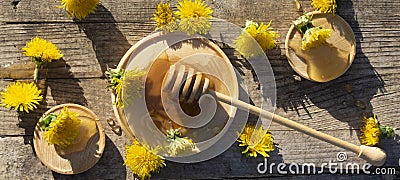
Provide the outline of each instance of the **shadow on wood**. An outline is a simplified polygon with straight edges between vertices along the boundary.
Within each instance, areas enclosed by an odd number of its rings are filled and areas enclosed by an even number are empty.
[[[127,174],[123,159],[115,144],[111,140],[107,135],[106,138],[106,144],[105,148],[104,153],[98,163],[93,167],[87,171],[80,174],[72,175],[65,175],[57,173],[52,171],[54,179],[126,179]]]
[[[344,75],[332,81],[325,83],[319,83],[301,79],[290,67],[285,56],[281,55],[280,49],[275,49],[266,53],[273,67],[277,84],[277,107],[286,110],[295,110],[301,116],[301,111],[305,111],[310,118],[304,118],[311,121],[315,118],[326,118],[318,112],[310,111],[306,108],[313,104],[319,108],[324,109],[336,119],[346,123],[353,129],[359,129],[363,124],[361,120],[363,115],[372,116],[374,108],[371,103],[372,98],[379,92],[384,94],[386,91],[384,81],[371,64],[367,55],[363,51],[362,44],[364,38],[351,1],[337,1],[338,5],[337,14],[344,18],[351,26],[355,34],[357,50],[355,59],[351,67]],[[388,157],[385,166],[397,166],[398,162],[399,156],[395,149],[398,149],[398,145],[392,140],[384,140],[378,145],[387,152]],[[353,136],[360,137],[360,131],[357,130]],[[337,129],[342,128],[331,124]]]
[[[79,79],[75,78],[71,71],[71,67],[67,64],[65,60],[61,59],[48,64],[49,73],[56,75],[56,78],[50,78],[46,80],[45,89],[47,91],[48,88],[50,88],[51,94],[54,101],[58,104],[72,103],[87,106],[87,101],[85,97],[83,88],[79,85],[80,81]],[[50,72],[53,70],[57,70],[57,72]],[[45,96],[48,92],[44,92]]]
[[[47,102],[44,100],[43,99],[41,103],[38,107],[38,108],[28,114],[24,112],[18,112],[18,116],[19,122],[17,125],[19,128],[23,128],[25,132],[23,133],[27,135],[22,137],[24,138],[24,144],[28,144],[31,146],[33,154],[36,156],[35,150],[33,144],[33,136],[26,136],[29,135],[33,135],[36,124],[42,115],[43,113],[47,111]]]
[[[97,8],[95,14],[89,15],[86,19],[81,21],[74,19],[74,21],[78,26],[80,30],[83,30],[87,37],[92,41],[92,45],[101,68],[103,76],[108,67],[115,68],[124,54],[131,46],[124,36],[118,28],[115,20],[112,14],[104,6],[100,4]],[[95,21],[99,19],[102,21]],[[95,18],[98,16],[100,18]]]
[[[351,26],[355,34],[357,46],[357,54],[353,64],[345,74],[335,80],[325,83],[319,83],[301,79],[298,76],[290,67],[285,56],[281,55],[281,57],[275,58],[269,58],[273,67],[277,84],[277,107],[286,110],[295,109],[300,116],[300,109],[304,110],[308,115],[310,120],[318,116],[315,112],[310,112],[307,108],[311,103],[320,108],[328,111],[334,118],[347,123],[353,128],[358,129],[362,124],[361,118],[363,113],[371,113],[373,108],[370,102],[379,89],[383,92],[384,82],[376,72],[369,62],[368,58],[363,52],[361,48],[361,41],[362,37],[357,20],[353,19],[355,16],[353,7],[351,2],[338,2],[338,14],[342,16]],[[277,48],[272,51],[268,52],[267,56],[274,56],[282,54]],[[280,64],[279,69],[273,64]],[[286,69],[281,68],[282,64]]]
[[[258,164],[264,162],[264,158],[260,155],[257,156],[257,158],[247,157],[241,153],[245,149],[238,147],[238,143],[236,142],[226,151],[218,156],[212,159],[202,162],[190,164],[179,163],[168,161],[166,162],[167,166],[161,169],[158,174],[152,174],[151,178],[158,179],[198,179],[196,178],[205,179],[211,179],[220,178],[224,179],[226,178],[231,179],[240,178],[259,177],[260,174],[257,169]],[[268,164],[273,163],[278,164],[283,162],[282,157],[279,152],[279,149],[276,149],[270,153],[270,157],[268,157]],[[268,174],[268,171],[265,177],[276,176],[276,172],[273,174]]]
[[[39,79],[38,84],[39,89],[42,91],[43,99],[37,109],[32,112],[28,114],[23,112],[19,112],[19,121],[18,126],[24,129],[26,134],[33,134],[35,126],[38,121],[44,112],[48,110],[47,106],[49,105],[48,100],[48,89],[50,89],[52,99],[55,101],[55,104],[73,103],[82,105],[87,107],[87,101],[84,95],[83,89],[79,84],[79,79],[74,78],[73,74],[70,71],[70,66],[62,59],[49,63],[47,68],[48,68],[50,73],[53,69],[57,69],[56,75],[63,78]],[[35,152],[33,146],[32,140],[33,136],[24,136],[24,144],[31,144],[33,152]],[[41,77],[45,78],[46,70],[41,70]],[[57,67],[64,67],[62,68],[55,68]]]

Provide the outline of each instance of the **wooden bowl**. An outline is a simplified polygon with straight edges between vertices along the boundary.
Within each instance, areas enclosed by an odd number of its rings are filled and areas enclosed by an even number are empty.
[[[104,130],[96,114],[87,108],[83,106],[75,104],[62,104],[54,107],[48,110],[43,116],[44,117],[51,113],[59,114],[59,112],[64,108],[62,107],[67,106],[69,111],[78,113],[80,117],[77,117],[81,120],[81,124],[84,121],[95,121],[97,131],[84,145],[84,149],[76,151],[66,150],[70,151],[62,155],[57,147],[53,145],[48,145],[48,142],[44,138],[44,133],[41,129],[38,122],[35,128],[33,141],[36,154],[43,164],[47,166],[51,170],[61,174],[76,174],[81,173],[91,168],[98,162],[102,155],[104,150],[105,144],[105,137]],[[79,131],[82,133],[82,130]]]
[[[351,65],[355,57],[356,51],[356,43],[353,31],[347,22],[337,14],[324,14],[317,11],[306,14],[312,17],[312,22],[314,26],[321,26],[327,29],[332,29],[331,37],[327,39],[327,45],[323,45],[320,47],[308,50],[301,50],[301,34],[292,24],[287,34],[285,42],[286,55],[291,66],[299,75],[306,79],[318,82],[327,82],[337,78],[346,72]]]
[[[180,62],[180,59],[196,54],[205,53],[220,57],[222,60],[220,65],[214,65],[213,68],[208,68],[208,70],[215,71],[224,74],[225,77],[228,84],[228,88],[233,98],[238,98],[239,94],[237,78],[234,70],[230,63],[229,59],[219,47],[210,41],[201,36],[188,36],[184,33],[169,33],[167,36],[161,33],[155,33],[146,37],[137,43],[128,50],[119,63],[118,68],[122,68],[128,70],[136,68],[148,71],[156,60],[165,57],[173,59],[174,63]],[[114,112],[117,120],[125,134],[131,139],[135,139],[135,134],[139,140],[147,139],[142,137],[150,136],[155,138],[166,139],[165,132],[156,130],[152,131],[143,130],[149,127],[157,129],[157,127],[151,122],[144,120],[146,118],[150,118],[147,111],[146,102],[144,98],[146,95],[143,89],[141,93],[142,97],[136,98],[130,107],[125,106],[125,109],[120,108],[115,105],[116,99],[115,94],[111,93]],[[217,120],[223,121],[220,114],[225,114],[227,117],[226,121],[227,123],[225,127],[229,126],[236,112],[236,108],[226,104],[222,104],[222,109],[217,110],[216,116],[210,121]],[[197,134],[189,129],[182,128],[183,133],[192,138],[194,137],[190,135]],[[150,144],[155,141],[143,140],[151,146],[155,147],[156,144]],[[157,88],[160,88],[162,81],[153,83]],[[204,132],[209,129],[203,128]],[[188,41],[191,43],[181,43]],[[195,137],[194,139],[195,143],[197,143]],[[162,146],[165,144],[157,144]],[[212,132],[214,130],[210,128]]]

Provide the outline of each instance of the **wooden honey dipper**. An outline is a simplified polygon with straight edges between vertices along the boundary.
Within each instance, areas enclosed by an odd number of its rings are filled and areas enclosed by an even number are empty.
[[[363,145],[359,146],[348,142],[318,131],[304,125],[262,109],[226,95],[209,89],[210,80],[201,73],[196,71],[192,68],[187,68],[183,65],[179,65],[179,67],[172,65],[164,80],[164,85],[162,90],[165,92],[170,92],[175,97],[179,96],[180,101],[187,101],[188,103],[195,102],[204,94],[209,94],[216,98],[216,100],[229,104],[245,111],[249,110],[253,114],[266,118],[269,118],[281,125],[285,126],[313,137],[358,154],[358,156],[375,166],[382,166],[385,162],[386,158],[386,154],[382,149],[375,147],[371,147]]]

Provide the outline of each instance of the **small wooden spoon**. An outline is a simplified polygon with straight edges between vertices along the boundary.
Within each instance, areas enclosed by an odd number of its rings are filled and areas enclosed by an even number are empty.
[[[180,100],[188,101],[189,102],[198,101],[201,96],[206,93],[214,96],[217,100],[231,105],[243,110],[247,110],[251,113],[265,118],[269,118],[282,125],[293,129],[311,136],[334,145],[356,153],[361,158],[376,166],[382,166],[385,162],[386,158],[386,154],[381,148],[365,146],[363,145],[359,146],[342,140],[324,133],[318,131],[304,125],[295,122],[289,119],[285,118],[239,100],[231,98],[231,97],[221,93],[213,91],[208,89],[210,80],[198,72],[194,73],[194,68],[187,68],[182,65],[176,67],[173,65],[164,80],[164,86],[162,90],[165,92],[170,92],[173,97],[179,94]]]

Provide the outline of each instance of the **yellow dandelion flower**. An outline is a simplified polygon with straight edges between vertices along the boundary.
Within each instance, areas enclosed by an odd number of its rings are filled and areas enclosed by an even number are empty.
[[[323,13],[335,13],[337,7],[336,0],[310,0],[311,4],[315,10],[317,10]]]
[[[124,69],[109,69],[105,72],[106,78],[107,76],[108,85],[107,87],[113,91],[115,93],[116,97],[116,102],[117,106],[121,107],[122,109],[123,105],[122,96],[123,92],[122,89],[123,85],[123,81],[122,81],[125,71]]]
[[[186,137],[182,137],[182,135],[179,128],[177,129],[173,129],[167,130],[167,139],[169,143],[169,145],[167,148],[168,152],[170,156],[175,156],[177,155],[179,151],[189,150],[194,148],[194,143],[191,138]]]
[[[114,90],[116,95],[116,105],[121,108],[124,108],[123,97],[123,83],[122,79],[113,78],[115,82],[119,83],[115,86]]]
[[[250,157],[257,157],[257,153],[263,156],[265,158],[270,156],[267,152],[273,151],[275,148],[273,143],[273,139],[271,134],[268,133],[268,130],[264,130],[261,126],[259,129],[255,129],[255,125],[246,125],[246,126],[243,131],[239,136],[238,142],[240,143],[239,146],[242,146],[246,148],[242,153],[243,154],[247,153]],[[252,138],[250,137],[255,136]]]
[[[312,48],[316,48],[326,43],[326,40],[331,36],[332,30],[333,29],[326,29],[322,27],[315,27],[312,23],[312,17],[309,16],[305,14],[301,16],[294,21],[293,22],[294,26],[303,34],[302,41],[302,49],[305,50]]]
[[[297,29],[303,33],[309,28],[312,28],[313,27],[312,22],[312,17],[311,17],[306,14],[303,15],[299,17],[294,21],[293,22],[293,23]]]
[[[209,7],[201,0],[194,0],[196,1],[188,0],[182,0],[184,1],[179,1],[177,7],[178,9],[179,10],[174,13],[181,19],[190,18],[201,17],[208,18],[212,18],[211,13],[212,15],[213,10]]]
[[[376,116],[367,118],[365,115],[363,118],[364,125],[360,128],[361,133],[360,140],[361,138],[361,143],[365,145],[372,146],[376,145],[379,141],[380,132],[379,125],[378,127]]]
[[[277,43],[274,38],[279,38],[279,34],[277,32],[273,31],[272,32],[272,28],[270,28],[272,21],[270,21],[266,26],[263,22],[259,25],[256,23],[250,21],[246,26],[245,31],[251,35],[260,45],[261,47],[264,51],[269,50],[275,47]]]
[[[121,92],[120,94],[122,102],[122,107],[129,104],[133,103],[134,98],[139,97],[141,97],[141,91],[144,87],[144,83],[143,81],[146,74],[146,71],[135,68],[135,69],[125,72],[124,76],[122,77],[122,81],[121,88],[123,89],[117,90]]]
[[[248,33],[247,32],[243,32],[234,40],[234,44],[233,46],[243,57],[247,58],[259,56],[265,54],[265,53],[260,47],[256,40]]]
[[[53,144],[58,146],[63,147],[70,145],[75,139],[79,134],[79,128],[81,120],[77,118],[80,115],[77,113],[68,111],[68,107],[65,106],[61,111],[59,115],[57,115],[57,118],[52,121],[51,122],[49,126],[48,131],[46,131],[44,136],[45,140],[47,140],[50,145]]]
[[[172,11],[170,7],[170,3],[169,2],[165,3],[160,2],[157,7],[153,15],[155,17],[151,18],[156,22],[156,29],[161,29],[166,31],[171,32],[176,28],[176,22],[175,24],[176,19],[173,15]]]
[[[262,23],[260,24],[250,21],[246,21],[246,26],[240,36],[234,40],[234,46],[238,52],[242,54],[246,58],[257,56],[262,54],[266,51],[276,47],[277,43],[275,39],[280,37],[278,33],[274,31],[270,27],[272,20],[267,24]],[[262,51],[260,51],[258,45],[261,47]],[[254,40],[257,42],[255,44]]]
[[[58,7],[61,8],[65,9],[70,17],[74,17],[80,20],[85,18],[90,14],[94,13],[100,1],[101,0],[61,0],[61,3],[62,5]]]
[[[312,48],[316,48],[323,44],[325,44],[327,39],[331,36],[332,30],[330,29],[325,29],[321,27],[315,27],[308,29],[303,36],[302,41],[302,49],[305,50]]]
[[[29,57],[32,57],[34,61],[41,61],[44,63],[50,62],[54,60],[58,60],[63,57],[63,55],[57,48],[54,44],[38,37],[36,37],[30,40],[22,50],[24,51],[23,54]]]
[[[139,178],[144,179],[150,176],[150,173],[154,172],[158,172],[160,168],[165,166],[164,158],[161,156],[157,155],[157,149],[152,149],[140,144],[137,140],[135,140],[132,145],[126,145],[126,152],[124,164],[128,166],[132,171],[135,175],[136,174]]]
[[[123,69],[108,69],[105,73],[106,76],[109,84],[108,83],[108,88],[109,88],[115,92],[117,100],[116,101],[116,105],[120,107],[120,108],[124,108],[124,104],[126,105],[132,103],[132,102],[135,97],[139,97],[141,96],[140,92],[143,88],[144,87],[143,82],[143,76],[147,74],[145,70],[138,70],[136,67],[135,69],[125,72],[125,70]]]
[[[211,23],[209,18],[197,17],[193,18],[188,18],[180,20],[179,25],[179,30],[183,32],[185,32],[189,35],[192,35],[197,33],[200,34],[207,34],[210,29],[211,31]]]
[[[26,45],[22,50],[24,51],[23,54],[32,58],[32,61],[36,63],[36,67],[34,71],[34,80],[36,81],[38,77],[39,70],[42,66],[42,65],[52,61],[61,59],[64,56],[61,53],[54,44],[38,37],[36,37],[26,44]]]
[[[184,1],[179,1],[177,6],[178,10],[174,13],[180,18],[179,27],[179,29],[184,32],[188,33],[190,35],[197,33],[202,34],[206,34],[211,28],[211,24],[210,19],[212,18],[211,13],[212,15],[213,10],[209,7],[201,0],[194,0],[196,1],[188,0],[182,0]]]
[[[42,99],[42,95],[40,95],[41,91],[38,88],[33,82],[29,83],[17,82],[13,82],[8,85],[6,89],[1,92],[0,91],[1,99],[1,106],[19,111],[24,111],[27,113],[32,110],[37,108],[37,106]]]

